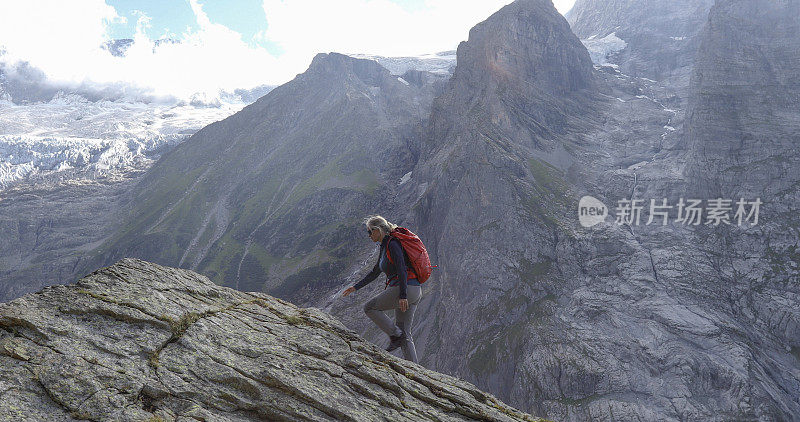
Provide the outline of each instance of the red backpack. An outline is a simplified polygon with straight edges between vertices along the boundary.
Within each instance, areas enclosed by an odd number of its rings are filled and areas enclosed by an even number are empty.
[[[398,227],[389,234],[389,235],[399,240],[404,251],[409,260],[414,273],[407,274],[409,279],[416,278],[420,283],[424,283],[430,276],[433,268],[438,266],[431,266],[429,256],[425,247],[420,238],[408,229],[402,227]],[[394,264],[387,248],[386,253],[390,263]]]

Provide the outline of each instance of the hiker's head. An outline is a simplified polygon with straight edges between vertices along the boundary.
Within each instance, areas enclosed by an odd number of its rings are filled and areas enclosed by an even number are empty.
[[[369,234],[370,239],[376,242],[381,241],[385,235],[387,235],[398,226],[389,222],[383,217],[379,215],[375,215],[365,218],[364,223]]]

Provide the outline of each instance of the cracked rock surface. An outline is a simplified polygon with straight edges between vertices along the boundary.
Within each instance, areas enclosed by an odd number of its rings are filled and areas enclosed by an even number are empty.
[[[538,420],[506,405],[471,384],[390,355],[316,308],[299,308],[290,303],[261,293],[243,292],[216,285],[206,277],[187,270],[165,267],[128,257],[107,268],[100,269],[70,285],[50,286],[0,306],[0,420],[158,420],[179,421],[316,420],[455,421],[459,420],[528,421]]]

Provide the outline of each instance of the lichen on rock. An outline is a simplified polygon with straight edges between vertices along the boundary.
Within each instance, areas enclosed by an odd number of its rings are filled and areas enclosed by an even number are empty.
[[[302,308],[262,293],[238,291],[216,285],[206,277],[188,270],[165,267],[128,257],[107,268],[99,269],[71,285],[52,286],[0,305],[0,395],[0,420],[161,420],[165,421],[212,420],[391,420],[395,421],[440,420],[532,421],[537,419],[510,407],[471,384],[396,357],[371,344],[331,316],[315,308]]]

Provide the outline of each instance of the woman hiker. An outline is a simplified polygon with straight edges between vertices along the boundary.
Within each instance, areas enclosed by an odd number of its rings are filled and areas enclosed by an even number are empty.
[[[400,242],[390,234],[398,226],[389,222],[381,216],[371,216],[364,220],[368,234],[372,241],[380,243],[379,259],[370,273],[366,275],[363,279],[343,292],[343,297],[370,283],[382,272],[386,273],[388,286],[385,290],[365,303],[364,311],[390,338],[390,343],[386,350],[391,352],[401,346],[404,358],[414,362],[418,362],[411,331],[414,313],[422,293],[421,286],[408,262]],[[393,322],[383,311],[394,309],[395,321]],[[387,248],[392,260],[387,259]]]

